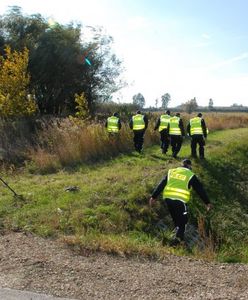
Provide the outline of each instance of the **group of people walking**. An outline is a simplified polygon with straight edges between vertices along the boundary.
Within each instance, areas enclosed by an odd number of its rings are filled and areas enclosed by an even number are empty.
[[[168,109],[165,114],[161,115],[156,124],[154,130],[158,129],[160,133],[161,145],[162,153],[167,153],[168,148],[170,143],[172,148],[172,157],[176,158],[180,150],[185,136],[185,132],[184,125],[179,113],[172,117]],[[202,113],[198,113],[195,117],[191,118],[188,124],[186,129],[187,133],[191,138],[191,156],[195,158],[197,157],[197,145],[199,145],[199,157],[204,160],[204,152],[205,140],[207,136],[207,129],[205,121],[202,116]]]
[[[169,245],[174,246],[181,245],[184,241],[184,236],[186,225],[188,221],[188,203],[190,200],[191,189],[193,188],[205,204],[208,212],[212,207],[209,198],[202,184],[196,175],[192,172],[192,162],[188,159],[184,159],[180,167],[169,169],[167,173],[151,194],[149,201],[151,207],[161,193],[163,200],[162,204],[166,204],[175,226],[175,236]],[[162,153],[166,154],[170,144],[172,149],[172,156],[176,158],[181,148],[185,134],[184,124],[178,112],[173,117],[168,109],[166,112],[159,117],[155,124],[154,131],[158,129],[160,136]],[[204,159],[204,146],[208,131],[204,120],[200,112],[196,116],[190,119],[187,125],[186,132],[191,138],[191,157],[197,157],[197,145],[199,145],[199,158]],[[134,134],[134,146],[136,151],[141,152],[143,145],[145,132],[148,126],[148,117],[140,112],[142,111],[137,111],[135,115],[130,119],[129,125]],[[121,123],[118,113],[115,113],[107,119],[106,124],[107,131],[111,134],[118,133],[121,128]]]
[[[168,110],[158,118],[154,128],[154,131],[158,130],[160,134],[161,146],[162,153],[166,154],[170,144],[172,151],[172,156],[176,158],[181,148],[183,141],[185,137],[185,130],[182,118],[180,117],[180,113],[176,113],[175,116],[171,116],[170,110]],[[197,157],[197,145],[199,145],[199,156],[202,160],[205,158],[204,149],[205,144],[205,140],[207,136],[207,129],[206,124],[200,112],[196,116],[190,119],[186,129],[187,134],[191,137],[191,156],[195,158]],[[148,119],[146,115],[142,114],[139,109],[134,116],[130,119],[129,125],[132,130],[134,135],[133,139],[134,145],[135,150],[140,153],[142,151],[144,140],[144,135],[146,130],[148,126]],[[121,124],[120,119],[118,113],[114,113],[114,115],[108,118],[105,125],[107,130],[110,134],[114,134],[118,133],[121,128]]]

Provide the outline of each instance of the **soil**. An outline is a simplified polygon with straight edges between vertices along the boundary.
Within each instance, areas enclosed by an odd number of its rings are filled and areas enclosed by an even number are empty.
[[[172,299],[230,299],[235,300],[248,299],[248,265],[238,264],[223,264],[170,255],[162,261],[154,261],[138,258],[128,258],[98,253],[86,253],[79,255],[70,249],[60,241],[52,241],[29,234],[13,232],[0,236],[0,287],[10,288],[48,294],[59,297],[78,299]]]

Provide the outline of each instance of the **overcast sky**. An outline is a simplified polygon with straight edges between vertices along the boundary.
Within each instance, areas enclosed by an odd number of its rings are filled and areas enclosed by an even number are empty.
[[[248,1],[244,0],[152,0],[72,0],[68,1],[46,0],[39,1],[31,0],[0,0],[0,14],[5,14],[9,6],[16,5],[21,7],[24,14],[40,13],[44,17],[51,18],[65,25],[71,21],[78,21],[85,25],[99,25],[104,27],[109,35],[113,36],[114,40],[113,48],[118,57],[123,60],[123,64],[126,70],[125,77],[130,86],[124,89],[117,96],[121,102],[132,102],[132,96],[140,92],[145,96],[146,106],[155,105],[155,99],[168,92],[171,96],[170,106],[175,106],[195,97],[199,105],[207,105],[211,97],[216,105],[228,106],[234,103],[248,105]]]

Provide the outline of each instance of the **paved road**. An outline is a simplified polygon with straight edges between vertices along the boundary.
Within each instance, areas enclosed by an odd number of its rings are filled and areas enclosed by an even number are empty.
[[[3,300],[71,300],[73,299],[65,298],[59,298],[43,294],[36,293],[25,291],[16,290],[12,289],[4,288],[0,288],[0,299]]]

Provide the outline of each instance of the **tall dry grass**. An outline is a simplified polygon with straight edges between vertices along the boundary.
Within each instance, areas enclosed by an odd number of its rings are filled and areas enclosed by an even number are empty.
[[[207,113],[203,113],[203,117],[205,121],[210,132],[216,131],[217,130],[230,129],[248,127],[248,113],[230,113],[214,112],[211,112]],[[193,114],[194,113],[190,114],[183,114],[184,123],[187,124],[190,118],[191,118],[197,115],[197,113]]]
[[[34,121],[31,117],[29,118],[22,118],[11,120],[4,119],[0,118],[0,162],[1,166],[14,164],[15,165],[21,164],[26,157],[27,150],[34,141],[35,130]]]
[[[125,153],[133,151],[133,134],[128,125],[124,123],[118,135],[109,135],[103,124],[82,122],[69,119],[65,119],[58,124],[57,122],[45,124],[39,135],[39,139],[38,146],[30,149],[30,159],[34,162],[36,167],[41,171],[47,172],[55,170],[65,166],[71,166],[85,162],[92,162],[114,157],[120,153]],[[157,137],[152,136],[152,130],[148,129],[145,135],[145,146],[152,144]]]
[[[196,249],[196,253],[198,257],[203,257],[206,259],[213,260],[216,256],[216,248],[214,238],[210,229],[209,227],[207,230],[206,225],[206,221],[204,216],[200,215],[198,218],[198,231],[202,240],[204,243],[204,248],[202,249]]]
[[[218,130],[228,129],[241,128],[248,127],[248,113],[246,112],[203,112],[203,117],[210,132],[212,132]],[[186,113],[182,112],[181,115],[186,130],[186,128],[190,119],[196,116],[197,116],[198,112],[191,113],[191,114]],[[150,114],[150,121],[154,124],[155,120],[164,112],[156,112],[152,114]],[[171,112],[172,116],[176,114],[176,112]]]
[[[30,157],[40,171],[53,171],[65,166],[72,166],[80,163],[97,161],[113,157],[121,153],[127,153],[133,151],[133,134],[127,123],[122,125],[122,128],[119,134],[115,136],[109,136],[106,129],[102,123],[87,123],[67,118],[60,122],[45,124],[43,130],[40,130],[38,146],[30,150]],[[210,132],[221,129],[236,128],[244,127],[248,126],[248,113],[205,113],[203,115]],[[154,126],[159,115],[157,114],[149,114],[149,125],[145,135],[145,147],[150,145],[159,143],[159,134],[153,131]],[[182,114],[185,127],[194,114]]]
[[[87,123],[73,119],[67,118],[62,120],[51,119],[45,120],[36,120],[0,121],[0,157],[1,165],[8,163],[12,164],[21,163],[26,160],[31,160],[34,164],[34,169],[46,171],[54,171],[62,167],[75,165],[78,163],[95,161],[113,157],[120,153],[127,153],[133,151],[133,134],[128,125],[128,120],[122,123],[122,128],[119,135],[114,137],[108,135],[105,128],[102,123]],[[203,113],[203,116],[209,129],[210,133],[216,130],[245,127],[248,127],[248,113],[222,113],[213,112],[209,113]],[[154,144],[159,144],[159,133],[153,131],[157,119],[161,113],[148,113],[149,125],[145,135],[145,147]],[[198,113],[187,114],[181,113],[186,128],[190,118]]]

